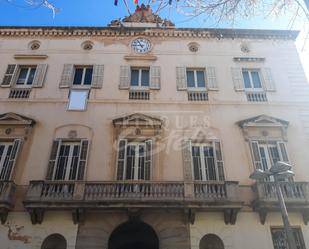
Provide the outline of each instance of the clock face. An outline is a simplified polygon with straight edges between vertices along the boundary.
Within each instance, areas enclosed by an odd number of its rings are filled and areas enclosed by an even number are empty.
[[[144,38],[136,38],[136,39],[132,41],[131,45],[133,50],[135,51],[133,52],[140,53],[146,53],[150,51],[151,49],[151,45],[150,41]]]

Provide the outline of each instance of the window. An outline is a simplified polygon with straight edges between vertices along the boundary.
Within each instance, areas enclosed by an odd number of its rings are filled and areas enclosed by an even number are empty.
[[[12,151],[13,147],[13,143],[11,142],[4,142],[6,143],[1,142],[0,145],[0,180],[8,180],[9,178],[10,172],[8,172],[8,169],[10,158]]]
[[[52,234],[45,238],[42,244],[41,249],[66,249],[67,247],[67,242],[65,238],[60,234]]]
[[[271,228],[272,239],[273,241],[274,249],[288,249],[287,241],[286,236],[285,230],[282,228]],[[296,248],[299,249],[305,249],[305,245],[302,233],[300,228],[292,228],[296,244]]]
[[[9,142],[0,142],[0,180],[10,180],[12,172],[16,159],[20,145],[21,140],[17,139],[15,141]]]
[[[201,240],[200,241],[199,249],[224,249],[224,245],[222,239],[218,236],[214,234],[208,234],[204,236],[203,236]]]
[[[188,69],[186,70],[187,80],[187,87],[190,88],[206,88],[205,71],[204,69]]]
[[[196,143],[192,144],[191,149],[193,166],[194,180],[201,180],[205,181],[210,180],[224,180],[223,162],[222,155],[219,142],[212,142],[210,143],[201,143],[203,144]]]
[[[281,161],[288,162],[288,157],[285,145],[283,142],[269,141],[268,142],[264,141],[252,141],[251,144],[252,152],[255,165],[256,168],[259,169],[267,170],[278,161]]]
[[[243,69],[242,72],[242,74],[244,82],[245,89],[250,90],[263,90],[261,81],[260,76],[260,71],[257,69]]]
[[[49,161],[48,169],[46,179],[49,180],[83,180],[86,163],[87,159],[88,151],[89,140],[85,139],[78,140],[72,141],[65,141],[58,139],[53,141],[53,143]]]
[[[18,76],[16,82],[16,86],[31,86],[33,82],[36,70],[36,66],[20,66],[19,69]]]
[[[117,178],[120,180],[150,180],[151,160],[152,144],[150,140],[143,142],[128,142],[125,140],[121,140],[119,144],[118,161],[118,167]]]
[[[150,77],[150,72],[149,68],[131,68],[131,80],[130,84],[132,88],[136,87],[139,88],[139,87],[143,88],[147,88],[149,87]]]
[[[79,141],[75,143],[62,143],[59,149],[58,160],[56,167],[56,168],[53,179],[56,180],[72,180],[77,179],[78,163],[79,159],[80,145]]]
[[[69,94],[68,110],[77,111],[82,111],[86,110],[87,103],[89,92],[88,90],[71,90]]]
[[[79,67],[80,66],[75,66],[74,70],[74,74],[73,85],[81,85],[90,86],[92,82],[93,67],[91,66],[86,66],[88,67],[83,66]]]

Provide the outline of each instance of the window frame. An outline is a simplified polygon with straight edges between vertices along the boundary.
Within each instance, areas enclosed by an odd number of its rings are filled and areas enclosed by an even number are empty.
[[[300,244],[302,248],[300,249],[306,249],[306,245],[304,239],[303,233],[301,227],[297,226],[293,226],[292,228],[291,226],[292,232],[297,231],[298,235],[300,239]],[[275,241],[273,235],[273,231],[276,230],[281,230],[285,235],[285,231],[284,227],[278,226],[271,226],[270,229],[271,239],[272,237],[273,248],[276,249],[275,246]]]
[[[37,68],[37,65],[33,64],[34,65],[30,64],[32,65],[17,65],[17,72],[15,81],[13,83],[15,88],[32,88]],[[21,70],[25,68],[27,68],[27,74],[24,83],[20,84],[17,84],[18,81],[20,76]],[[33,77],[31,84],[27,84],[32,69],[35,69]]]
[[[191,91],[205,91],[207,88],[207,80],[206,76],[207,76],[206,68],[192,68],[188,67],[187,69],[186,67],[186,85],[188,90]],[[204,79],[205,87],[200,87],[198,86],[197,73],[198,71],[202,71],[204,76]],[[190,87],[188,84],[188,80],[187,75],[188,71],[193,71],[194,79],[194,87]]]
[[[80,111],[85,111],[87,110],[88,102],[90,94],[90,90],[86,89],[70,89],[68,98],[67,109],[65,110],[70,111],[74,111],[72,112],[77,111],[77,112]],[[86,93],[86,97],[84,103],[85,101],[84,105],[84,108],[72,108],[74,109],[70,108],[70,107],[72,92],[74,93],[77,92],[84,92]]]
[[[73,89],[76,88],[76,89],[81,88],[91,88],[93,81],[92,83],[93,71],[94,70],[93,65],[74,65],[73,68],[73,72],[72,83],[71,85]],[[75,75],[76,73],[76,69],[83,69],[82,77],[81,79],[81,83],[79,84],[74,84]],[[90,84],[85,84],[85,80],[86,72],[87,69],[92,69],[91,80]]]
[[[150,67],[130,67],[130,89],[135,90],[146,90],[150,89],[150,78],[151,80],[150,71]],[[132,86],[132,70],[138,70],[138,85],[136,86]],[[142,71],[144,70],[148,70],[148,86],[142,86]]]
[[[1,158],[0,159],[0,176],[1,176],[3,172],[3,168],[6,161],[6,165],[7,167],[10,161],[11,154],[13,153],[14,141],[0,141],[0,145],[4,145],[4,150]],[[8,154],[8,150],[10,145],[11,147],[11,151],[9,155]],[[1,180],[5,180],[7,179],[2,179],[2,177],[0,177]],[[10,179],[11,175],[9,178]]]
[[[217,162],[217,158],[215,144],[216,141],[196,142],[192,141],[191,144],[191,151],[192,169],[193,177],[194,181],[220,181],[220,176]],[[209,178],[209,172],[207,176],[206,172],[206,168],[204,151],[204,147],[211,147],[213,151],[213,156],[215,171],[215,177],[216,179],[214,180],[206,179]],[[192,154],[193,147],[199,147],[200,159],[201,166],[201,170],[202,174],[201,173],[202,178],[201,180],[197,180],[195,179],[196,177],[194,173],[194,163],[193,152]]]
[[[80,164],[79,165],[79,160],[81,152],[81,140],[77,140],[71,141],[62,140],[57,152],[56,162],[54,171],[52,175],[52,180],[57,181],[73,181],[77,180]],[[66,164],[65,175],[64,179],[58,179],[56,180],[55,178],[57,170],[59,164],[60,152],[62,146],[67,146],[69,145],[70,147],[69,154],[67,158]],[[74,146],[75,146],[78,145],[79,147],[78,155],[77,156],[77,163],[76,174],[75,178],[77,179],[69,179],[70,177],[70,172],[72,168],[73,158]]]
[[[264,92],[264,89],[262,79],[262,73],[260,68],[242,68],[241,70],[241,74],[243,82],[244,88],[245,91],[260,92]],[[252,72],[257,72],[261,86],[262,87],[258,88],[254,87],[254,85],[252,77]],[[252,87],[248,88],[246,87],[245,80],[243,73],[243,72],[247,71],[248,73],[250,85]]]

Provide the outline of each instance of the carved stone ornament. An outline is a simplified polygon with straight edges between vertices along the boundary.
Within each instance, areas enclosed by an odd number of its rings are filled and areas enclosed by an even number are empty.
[[[6,128],[5,130],[5,134],[8,135],[10,135],[12,132],[12,128]]]
[[[68,133],[68,138],[73,139],[77,138],[78,135],[76,130],[70,130]]]
[[[249,53],[250,51],[249,45],[246,43],[242,43],[240,46],[241,51],[244,53]]]
[[[192,42],[188,44],[189,51],[194,53],[198,52],[199,48],[199,44],[195,42]]]
[[[113,20],[110,25],[110,26],[115,27],[119,27],[123,25],[123,23],[151,23],[159,25],[157,26],[168,27],[173,27],[176,25],[169,20],[165,19],[163,19],[159,16],[153,13],[149,5],[140,4],[142,5],[137,5],[135,12],[129,16],[126,17],[121,20],[123,21],[117,20]]]

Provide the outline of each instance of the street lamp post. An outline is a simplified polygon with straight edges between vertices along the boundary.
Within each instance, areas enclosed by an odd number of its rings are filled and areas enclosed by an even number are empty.
[[[270,176],[273,176],[276,190],[276,193],[279,201],[280,209],[281,213],[287,240],[288,248],[291,249],[297,249],[294,236],[289,222],[288,215],[284,199],[281,188],[280,187],[279,181],[287,178],[294,175],[294,173],[289,169],[291,169],[291,165],[287,164],[288,163],[277,161],[269,170],[265,171],[259,169],[250,175],[250,178],[256,180],[264,179]]]

